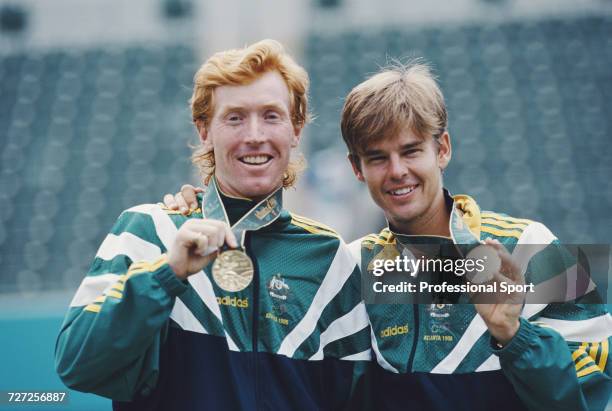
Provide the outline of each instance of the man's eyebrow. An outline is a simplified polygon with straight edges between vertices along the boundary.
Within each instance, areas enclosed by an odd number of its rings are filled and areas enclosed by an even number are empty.
[[[362,155],[365,157],[371,157],[384,154],[386,153],[382,150],[376,149],[368,149],[370,150],[365,150]]]
[[[386,153],[384,150],[378,149],[371,149],[363,151],[363,156],[372,157],[372,156],[383,155]],[[415,141],[417,142],[409,143],[405,144],[400,147],[400,151],[404,151],[415,148],[423,144],[423,141]]]
[[[288,114],[290,109],[280,102],[273,101],[262,105],[261,108],[264,110],[273,110],[284,114]]]
[[[265,110],[274,109],[280,111],[286,112],[287,110],[281,102],[275,101],[272,101],[259,105],[260,108]],[[219,112],[221,115],[225,115],[231,112],[235,111],[239,112],[247,110],[247,106],[243,105],[233,105],[229,106],[225,106],[221,107]]]
[[[231,112],[236,111],[242,111],[244,110],[244,106],[234,105],[236,106],[225,106],[221,107],[219,112],[221,115],[225,115]]]
[[[283,104],[281,102],[275,101],[271,101],[262,105],[262,107],[266,108],[270,107],[283,108]]]
[[[412,149],[418,147],[423,144],[423,140],[422,140],[411,143],[408,143],[401,146],[400,150],[403,151],[410,149]]]

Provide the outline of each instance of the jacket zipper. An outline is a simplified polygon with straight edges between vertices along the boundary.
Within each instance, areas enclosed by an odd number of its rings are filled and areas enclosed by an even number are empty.
[[[260,409],[259,391],[258,348],[258,332],[259,310],[259,276],[257,260],[249,253],[247,253],[253,262],[253,293],[252,330],[252,349],[254,364],[254,379],[255,401],[255,409]],[[251,238],[248,232],[245,237],[245,250],[249,249],[250,242]]]
[[[412,372],[413,364],[415,353],[417,346],[418,341],[419,325],[419,304],[413,304],[413,310],[414,328],[413,345],[412,343],[411,351],[409,355],[408,362],[407,372]]]

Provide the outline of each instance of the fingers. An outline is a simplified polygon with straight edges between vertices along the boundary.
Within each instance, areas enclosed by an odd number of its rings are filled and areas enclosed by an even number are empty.
[[[179,210],[183,214],[188,214],[189,210],[197,209],[197,197],[193,206],[188,205],[188,202],[186,202],[181,192],[174,195],[170,194],[164,195],[163,199],[164,205],[168,208],[172,210]]]
[[[490,239],[486,239],[485,242],[487,245],[491,246],[496,249],[501,260],[501,268],[500,272],[505,276],[515,282],[522,282],[522,275],[520,271],[518,264],[514,258],[510,254],[506,248],[497,240]]]
[[[195,246],[195,251],[194,249],[195,254],[202,256],[206,256],[212,252],[216,249],[213,247],[209,247],[209,239],[206,235],[201,232],[197,231],[193,231],[189,233],[191,237],[191,241]]]
[[[227,224],[224,224],[225,228],[225,242],[227,243],[229,247],[233,248],[237,248],[240,246],[239,245],[236,238],[231,229]]]
[[[163,198],[164,205],[172,210],[179,210],[182,214],[187,215],[190,210],[195,210],[198,206],[197,193],[200,193],[204,191],[202,188],[193,186],[188,184],[182,186],[180,191],[174,195],[170,194],[166,194]]]
[[[188,219],[179,229],[171,247],[168,250],[168,260],[171,268],[179,278],[184,279],[189,275],[199,271],[214,258],[216,254],[228,239],[231,246],[237,246],[235,239],[230,229],[228,236],[229,226],[223,222],[215,220],[199,219]]]
[[[198,204],[197,199],[197,193],[204,191],[201,189],[193,186],[189,184],[184,184],[181,188],[180,194],[182,199],[184,202],[185,206],[192,210],[197,208]],[[179,195],[177,192],[177,196]]]
[[[194,253],[202,256],[206,256],[219,250],[223,243],[224,238],[221,231],[217,227],[211,226],[207,226],[203,227],[200,227],[190,232],[193,243],[195,246]]]
[[[175,198],[172,194],[165,194],[163,198],[164,205],[168,208],[172,210],[178,210],[180,206],[176,203]]]
[[[235,248],[240,247],[229,226],[225,223],[221,221],[204,219],[193,219],[185,223],[181,229],[188,232],[186,239],[189,243],[196,246],[196,252],[201,255],[207,255],[222,247],[226,242],[229,247]],[[201,237],[205,237],[205,241]]]
[[[231,248],[237,248],[240,246],[236,238],[229,225],[221,221],[215,220],[209,220],[203,219],[205,220],[198,220],[206,223],[216,227],[219,230],[218,233],[220,236],[219,243],[219,247],[223,246],[223,244],[227,244]]]
[[[518,284],[502,274],[499,273],[494,276],[494,280],[497,284],[506,283],[507,290],[503,292],[500,290],[495,294],[496,299],[495,303],[504,304],[521,304],[525,301],[526,295],[526,291],[522,289],[515,288]]]
[[[239,244],[236,238],[229,225],[223,222],[214,220],[209,220],[219,228],[219,234],[221,235],[220,246],[221,246],[225,243],[231,248],[238,248]]]
[[[176,193],[174,197],[178,208],[182,214],[187,215],[189,212],[190,208],[184,198],[181,192],[177,193]]]

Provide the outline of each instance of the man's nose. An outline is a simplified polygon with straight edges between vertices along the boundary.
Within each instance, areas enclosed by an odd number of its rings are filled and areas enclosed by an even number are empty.
[[[400,157],[397,155],[391,155],[389,159],[389,177],[395,180],[399,180],[403,178],[407,175],[408,171],[406,165],[402,162]]]
[[[265,138],[265,134],[263,129],[263,125],[258,117],[254,116],[249,118],[248,126],[246,131],[245,142],[253,144],[258,144],[264,142]]]

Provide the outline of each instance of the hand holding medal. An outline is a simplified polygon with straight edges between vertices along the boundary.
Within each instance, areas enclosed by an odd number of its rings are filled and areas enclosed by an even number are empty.
[[[240,240],[234,244],[226,243],[233,249],[223,246],[220,253],[216,257],[212,267],[212,276],[216,284],[226,292],[237,292],[243,290],[251,284],[254,276],[254,269],[252,260],[247,254],[244,246],[246,232],[255,231],[272,223],[279,217],[282,207],[282,190],[279,189],[258,203],[245,214],[242,218],[232,225],[230,230],[235,238]],[[215,220],[229,227],[229,219],[225,210],[219,194],[219,188],[214,177],[203,197],[202,206],[203,216]]]
[[[496,249],[490,245],[482,244],[468,252],[465,258],[470,260],[479,261],[477,260],[484,261],[484,270],[480,271],[472,271],[466,274],[468,280],[475,284],[481,284],[486,283],[492,280],[496,274],[500,272],[501,266],[501,260]]]
[[[237,241],[229,226],[227,224],[220,221],[209,219],[190,219],[184,223],[178,231],[172,248],[168,250],[168,264],[178,277],[184,280],[190,275],[198,272],[212,261],[217,255],[218,250],[226,243],[232,247],[238,247]]]
[[[474,303],[475,307],[478,313],[483,319],[492,337],[502,346],[506,344],[511,340],[518,330],[520,325],[519,319],[525,298],[525,293],[519,291],[508,294],[502,293],[497,293],[498,301],[484,304]],[[499,283],[504,282],[515,285],[520,284],[524,284],[524,280],[517,262],[500,242],[496,240],[486,239],[484,246],[496,252],[500,261],[498,271],[492,274],[491,281]]]
[[[489,239],[481,241],[479,237],[479,233],[473,233],[463,220],[461,212],[454,207],[450,217],[450,232],[454,242],[459,252],[465,259],[484,262],[484,270],[466,272],[467,280],[475,284],[483,284],[492,281],[499,272],[502,266],[502,261],[500,258],[501,249],[498,248],[499,242],[494,242]]]
[[[454,208],[451,213],[450,228],[451,235],[456,246],[464,258],[485,261],[483,271],[468,275],[468,281],[478,284],[506,282],[513,285],[525,283],[518,264],[508,251],[499,241],[490,239],[481,240],[464,222],[461,214]],[[519,318],[525,297],[524,293],[516,292],[510,294],[494,293],[472,294],[471,299],[478,313],[484,321],[491,335],[501,344],[506,344],[516,333],[519,327]]]
[[[244,247],[245,235],[247,231],[255,231],[270,224],[276,220],[280,214],[282,207],[282,194],[280,189],[258,203],[238,221],[231,227],[219,193],[216,180],[214,176],[203,197],[202,202],[203,219],[191,219],[184,223],[179,230],[175,239],[174,245],[168,254],[169,264],[179,278],[185,279],[190,275],[200,271],[214,260],[212,267],[212,276],[216,284],[226,292],[235,292],[243,290],[251,284],[254,274],[253,262],[246,252]]]

